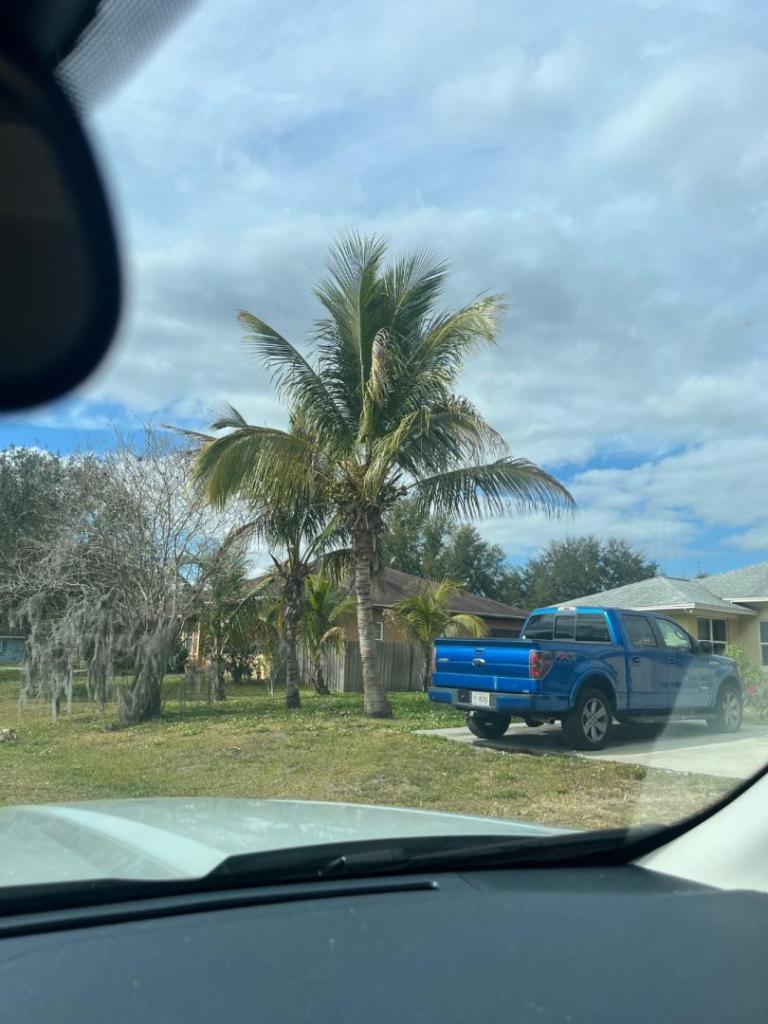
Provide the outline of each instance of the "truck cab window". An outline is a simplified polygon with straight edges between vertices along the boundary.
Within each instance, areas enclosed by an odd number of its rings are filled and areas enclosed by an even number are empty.
[[[605,617],[601,614],[578,614],[576,621],[575,639],[582,642],[605,643],[611,643],[611,637]]]
[[[558,614],[555,619],[554,632],[554,640],[574,640],[575,623],[576,619],[575,615],[571,614],[562,615]]]
[[[691,650],[691,644],[690,637],[681,627],[670,621],[665,619],[656,619],[657,625],[661,634],[663,643],[665,647],[679,650],[682,649]]]
[[[523,639],[532,640],[552,640],[555,616],[552,612],[547,614],[533,615],[529,620],[525,628]]]
[[[636,649],[646,647],[657,647],[658,645],[654,632],[648,620],[644,616],[626,615],[623,620],[631,646]]]

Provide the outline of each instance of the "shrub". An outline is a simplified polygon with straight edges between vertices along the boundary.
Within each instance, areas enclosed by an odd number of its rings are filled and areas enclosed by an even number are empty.
[[[760,669],[754,666],[747,658],[742,648],[735,644],[727,644],[725,654],[737,662],[744,688],[745,702],[745,707],[756,711],[761,721],[768,720],[768,681]]]

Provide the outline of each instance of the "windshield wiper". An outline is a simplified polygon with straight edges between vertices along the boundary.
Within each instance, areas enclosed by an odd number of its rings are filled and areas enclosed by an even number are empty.
[[[319,876],[325,878],[448,870],[489,869],[493,868],[562,866],[589,863],[625,863],[623,850],[629,838],[636,840],[647,831],[618,829],[541,838],[490,839],[486,837],[463,839],[446,847],[444,840],[438,848],[410,850],[403,846],[386,847],[374,850],[344,854],[328,862],[319,872]]]
[[[436,870],[459,870],[488,868],[561,866],[591,863],[597,865],[624,863],[628,860],[627,847],[659,831],[660,825],[638,828],[565,833],[553,836],[514,837],[460,836],[410,838],[391,841],[375,840],[343,845],[333,844],[302,849],[230,856],[207,876],[209,880],[238,880],[242,884],[270,884],[278,882],[420,873]]]

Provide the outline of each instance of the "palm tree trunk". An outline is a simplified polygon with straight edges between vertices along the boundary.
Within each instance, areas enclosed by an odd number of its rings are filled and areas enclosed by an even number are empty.
[[[432,668],[432,644],[423,646],[423,652],[422,688],[425,692],[428,690],[431,682]]]
[[[393,712],[377,670],[375,656],[376,652],[373,634],[373,609],[371,599],[371,569],[373,553],[373,533],[369,530],[363,529],[356,532],[353,541],[355,577],[355,586],[357,602],[357,621],[362,667],[362,677],[364,696],[364,710],[367,716],[373,718],[393,718]]]
[[[224,665],[223,660],[218,654],[214,658],[214,673],[212,681],[212,692],[211,696],[214,701],[222,701],[225,699],[224,684]]]
[[[322,665],[322,654],[318,654],[315,659],[314,666],[314,689],[318,695],[328,695],[330,692],[325,682]]]
[[[296,608],[290,600],[286,604],[284,615],[284,635],[286,652],[286,683],[285,700],[287,709],[298,709],[300,705],[299,676],[299,668],[297,650],[298,618]]]

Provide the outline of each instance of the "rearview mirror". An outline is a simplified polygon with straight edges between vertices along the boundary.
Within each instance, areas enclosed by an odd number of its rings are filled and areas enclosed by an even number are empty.
[[[116,243],[104,191],[86,137],[63,90],[46,70],[0,53],[0,325],[0,409],[24,408],[59,396],[77,384],[97,365],[110,343],[118,320],[120,289]]]

